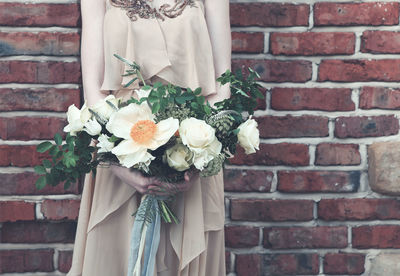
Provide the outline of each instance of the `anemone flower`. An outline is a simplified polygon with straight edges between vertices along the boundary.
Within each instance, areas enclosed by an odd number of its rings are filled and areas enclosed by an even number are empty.
[[[149,165],[154,158],[147,150],[155,150],[169,141],[169,140],[179,128],[179,120],[177,119],[171,118],[155,123],[153,115],[149,106],[145,102],[140,105],[132,103],[127,106],[122,108],[113,114],[106,126],[107,130],[115,136],[123,139],[117,146],[113,148],[111,152],[117,156],[121,164],[122,165],[129,168],[137,164],[142,163]]]

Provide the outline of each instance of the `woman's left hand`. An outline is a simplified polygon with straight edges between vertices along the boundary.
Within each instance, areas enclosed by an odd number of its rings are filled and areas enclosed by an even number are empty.
[[[176,183],[170,183],[157,180],[154,181],[153,184],[148,186],[148,194],[155,195],[166,196],[170,195],[174,195],[181,192],[184,192],[190,189],[193,183],[193,179],[198,176],[198,171],[195,172],[191,170],[190,171],[186,171],[184,175],[184,181]]]

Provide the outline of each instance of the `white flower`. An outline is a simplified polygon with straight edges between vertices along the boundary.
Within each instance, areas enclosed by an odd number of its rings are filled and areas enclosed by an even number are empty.
[[[67,113],[67,119],[69,124],[68,125],[64,127],[64,132],[68,132],[73,136],[75,136],[77,132],[82,131],[84,127],[87,122],[91,117],[91,114],[85,103],[80,110],[73,104],[74,105],[69,106]]]
[[[109,119],[113,113],[117,111],[116,108],[118,108],[119,103],[120,99],[116,99],[114,95],[110,95],[98,102],[91,108],[90,109],[96,113],[105,121],[109,120]],[[112,105],[109,104],[111,103]]]
[[[147,90],[141,89],[136,89],[135,91],[137,95],[139,100],[144,97],[148,97],[149,93],[150,95],[151,89]]]
[[[89,135],[94,136],[99,135],[102,129],[101,125],[98,123],[96,119],[92,119],[87,121],[84,126],[83,131],[86,131]]]
[[[179,130],[179,134],[182,140],[182,143],[187,146],[190,150],[194,152],[193,162],[195,167],[201,171],[208,163],[210,161],[221,152],[222,144],[218,140],[215,135],[215,129],[208,125],[205,121],[194,118],[187,118],[181,122]]]
[[[140,163],[147,163],[155,158],[146,150],[154,150],[168,142],[177,130],[179,126],[179,120],[172,118],[163,120],[156,124],[154,121],[154,117],[149,106],[145,102],[140,105],[132,103],[116,112],[111,116],[109,121],[106,126],[108,131],[118,137],[123,138],[123,141],[113,148],[111,152],[116,155],[123,166],[130,167]]]
[[[245,153],[248,154],[255,153],[259,148],[260,139],[259,138],[259,131],[257,127],[258,126],[257,122],[253,119],[249,118],[246,122],[242,123],[239,127],[239,132],[237,136],[238,136],[239,144],[245,149]]]
[[[171,167],[178,171],[184,171],[188,169],[189,169],[192,164],[192,160],[193,154],[188,147],[180,143],[176,143],[173,147],[167,149],[165,153],[167,163]]]
[[[98,138],[98,142],[97,147],[99,148],[98,153],[111,152],[114,146],[114,143],[109,141],[110,136],[109,138],[107,135],[103,134],[101,134]]]

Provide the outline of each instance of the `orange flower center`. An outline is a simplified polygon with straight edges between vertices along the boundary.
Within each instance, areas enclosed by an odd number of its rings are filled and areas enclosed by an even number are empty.
[[[154,135],[156,131],[157,127],[155,123],[153,121],[149,120],[142,120],[137,122],[136,122],[131,129],[130,134],[131,138],[136,142],[141,143],[145,143],[149,141]]]

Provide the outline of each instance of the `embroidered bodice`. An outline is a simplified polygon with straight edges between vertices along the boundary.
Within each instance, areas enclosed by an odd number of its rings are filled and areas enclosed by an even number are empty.
[[[194,7],[195,5],[194,0],[175,0],[175,3],[171,4],[164,4],[157,8],[153,4],[153,0],[111,0],[112,5],[126,10],[126,14],[132,21],[136,21],[139,17],[144,19],[155,18],[162,20],[166,17],[170,18],[174,18],[182,14],[183,10],[188,6]]]

